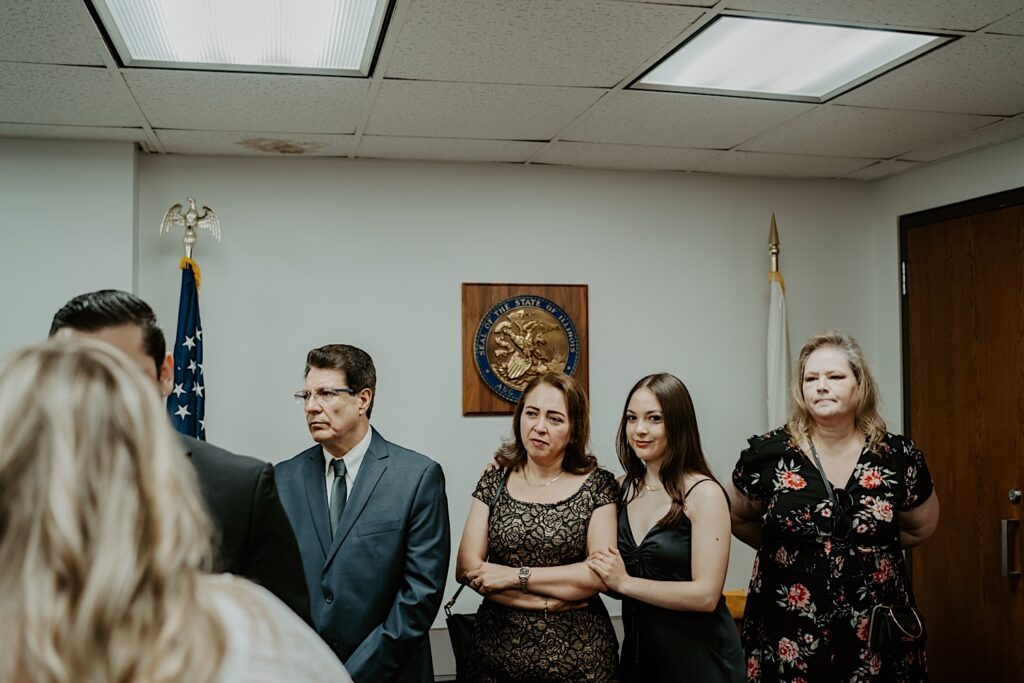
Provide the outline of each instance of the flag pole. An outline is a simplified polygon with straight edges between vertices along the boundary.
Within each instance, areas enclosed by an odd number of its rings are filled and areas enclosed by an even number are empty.
[[[203,206],[200,212],[193,197],[187,197],[187,209],[180,203],[173,206],[165,213],[160,228],[161,237],[178,227],[184,229],[184,255],[179,261],[179,268],[182,272],[177,329],[175,343],[171,350],[174,366],[173,389],[167,398],[167,410],[174,428],[185,435],[205,440],[206,432],[205,408],[206,392],[203,351],[204,343],[199,304],[200,270],[193,257],[193,251],[198,239],[197,230],[208,229],[216,240],[220,241],[220,224],[216,215],[209,207]]]
[[[779,272],[779,263],[780,245],[775,215],[773,211],[771,218],[769,241],[770,269],[771,274]]]
[[[773,211],[770,224],[769,245],[770,269],[768,274],[769,288],[769,307],[766,355],[767,406],[768,428],[773,429],[786,423],[788,415],[788,399],[790,376],[790,366],[789,347],[785,300],[785,282],[779,268],[780,243],[775,215]]]

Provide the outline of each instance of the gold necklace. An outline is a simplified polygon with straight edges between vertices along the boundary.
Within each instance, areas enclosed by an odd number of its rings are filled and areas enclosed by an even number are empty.
[[[646,491],[652,492],[657,491],[662,489],[662,486],[653,486],[649,485],[645,479],[643,484]]]
[[[531,484],[528,479],[526,473],[526,468],[524,467],[523,473],[524,481],[527,485],[527,486],[536,488],[549,486],[556,481],[563,477],[566,472],[563,470],[560,474],[546,482],[538,484]]]

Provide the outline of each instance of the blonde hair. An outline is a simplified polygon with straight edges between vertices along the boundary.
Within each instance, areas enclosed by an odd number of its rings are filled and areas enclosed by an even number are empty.
[[[819,348],[832,347],[844,353],[857,384],[857,407],[855,415],[855,428],[866,436],[868,450],[878,452],[886,433],[886,423],[878,412],[878,387],[869,369],[860,346],[852,336],[840,330],[827,330],[812,336],[801,349],[791,387],[791,410],[787,429],[805,452],[809,452],[809,444],[813,422],[803,396],[803,378],[809,356]]]
[[[177,442],[152,383],[114,349],[81,339],[60,339],[14,353],[0,367],[0,639],[7,654],[0,663],[0,683],[157,683],[214,681],[224,655],[227,638],[222,625],[200,594],[199,569],[209,567],[211,526],[200,500],[195,475]]]

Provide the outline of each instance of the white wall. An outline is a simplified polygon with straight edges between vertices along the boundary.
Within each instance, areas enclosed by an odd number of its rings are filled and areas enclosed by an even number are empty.
[[[63,142],[0,138],[0,252],[3,256],[3,266],[0,270],[0,355],[46,336],[54,313],[73,295],[105,287],[131,289],[133,273],[134,173],[135,145],[126,143]]]
[[[54,310],[76,293],[103,287],[132,288],[153,304],[172,338],[177,314],[179,238],[159,240],[156,233],[164,210],[191,194],[220,214],[225,242],[216,244],[203,232],[196,256],[203,269],[202,309],[206,331],[210,439],[227,447],[277,462],[310,444],[302,419],[289,396],[300,385],[304,353],[313,346],[338,340],[360,345],[374,354],[380,378],[375,424],[390,439],[425,452],[443,464],[447,477],[455,549],[478,472],[510,425],[507,418],[461,417],[460,283],[465,282],[585,283],[590,286],[590,358],[595,452],[616,472],[612,441],[625,393],[638,376],[661,369],[679,374],[694,395],[706,451],[718,476],[727,477],[746,436],[765,429],[764,358],[767,299],[767,232],[770,213],[777,212],[794,354],[805,337],[824,327],[841,326],[859,337],[880,381],[886,418],[900,425],[900,349],[897,228],[898,215],[1024,185],[1024,141],[1013,142],[874,184],[756,180],[528,167],[335,160],[253,159],[139,156],[130,145],[0,140],[0,201],[5,263],[0,279],[4,325],[0,329],[0,352],[44,336]],[[727,588],[745,587],[753,553],[735,543]]]
[[[509,418],[461,417],[460,283],[465,282],[586,283],[590,288],[590,348],[593,445],[602,462],[618,471],[612,443],[626,391],[643,374],[664,370],[680,375],[694,394],[706,449],[716,473],[726,478],[747,436],[766,429],[764,364],[767,312],[767,237],[772,210],[779,219],[794,341],[827,326],[842,325],[861,337],[871,356],[877,351],[875,317],[870,305],[877,277],[871,243],[861,237],[866,189],[858,184],[715,179],[674,174],[633,174],[538,167],[475,166],[339,160],[266,160],[140,157],[140,294],[154,305],[169,331],[176,317],[180,241],[158,240],[155,227],[165,208],[191,194],[215,209],[223,225],[222,245],[203,234],[197,255],[203,274],[202,308],[208,388],[207,418],[210,441],[275,462],[303,450],[311,441],[290,394],[300,386],[305,351],[323,343],[343,341],[361,346],[373,354],[380,375],[374,423],[388,438],[427,453],[443,464],[447,478],[455,549],[478,474],[511,424]],[[745,587],[753,555],[737,546],[727,587]]]

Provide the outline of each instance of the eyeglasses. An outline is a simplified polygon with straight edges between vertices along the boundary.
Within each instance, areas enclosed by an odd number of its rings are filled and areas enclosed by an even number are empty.
[[[837,540],[846,540],[852,533],[854,526],[853,510],[854,504],[852,495],[844,489],[835,488],[834,493],[836,503],[832,512],[830,527],[822,532],[824,536],[829,536]]]
[[[346,394],[354,396],[358,393],[358,390],[346,387],[338,388],[319,388],[312,391],[303,390],[295,393],[294,396],[296,403],[304,408],[311,397],[315,402],[321,406],[327,406],[333,404],[341,395]]]

